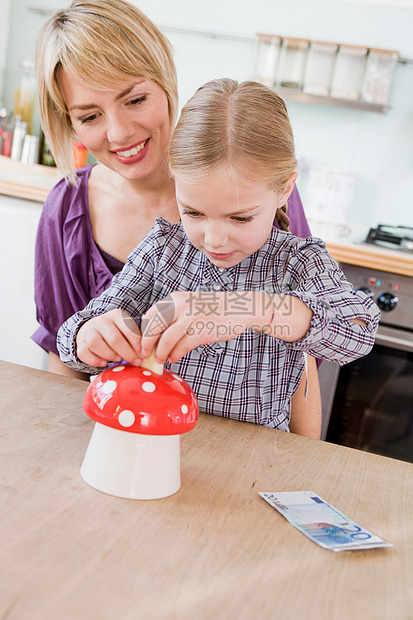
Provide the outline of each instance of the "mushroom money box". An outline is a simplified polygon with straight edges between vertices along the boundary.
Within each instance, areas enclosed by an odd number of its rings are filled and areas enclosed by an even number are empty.
[[[180,466],[180,435],[194,428],[198,419],[198,407],[196,398],[190,386],[179,376],[161,366],[157,368],[135,367],[125,363],[105,369],[88,387],[84,401],[84,412],[96,423],[81,468],[81,476],[87,484],[103,492],[119,497],[133,499],[155,499],[169,496],[178,491],[181,485]]]

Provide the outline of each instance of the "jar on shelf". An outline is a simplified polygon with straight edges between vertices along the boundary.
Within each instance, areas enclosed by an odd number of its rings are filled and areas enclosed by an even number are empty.
[[[19,117],[21,115],[17,115],[15,119],[13,132],[13,136],[11,150],[11,159],[13,160],[20,161],[21,159],[24,141],[26,136],[28,133],[28,123]]]
[[[284,38],[281,45],[279,67],[277,79],[277,84],[285,88],[300,90],[302,89],[309,45],[309,41],[304,39]]]
[[[366,67],[361,96],[363,101],[376,104],[387,105],[389,99],[391,86],[394,72],[398,59],[398,53],[394,51],[374,49],[370,49],[367,58]]]
[[[254,67],[254,80],[258,81],[270,87],[273,87],[276,81],[276,72],[279,55],[279,51],[281,40],[279,37],[271,35],[258,34],[257,37]]]
[[[32,165],[37,163],[38,159],[38,140],[37,136],[27,134],[24,139],[21,157],[21,163],[28,164]]]
[[[308,93],[317,95],[328,96],[330,93],[331,82],[338,48],[338,44],[311,41],[309,50],[305,73],[303,90]]]
[[[17,82],[14,92],[14,114],[15,118],[20,117],[21,121],[27,123],[27,131],[30,135],[32,131],[31,125],[33,120],[36,94],[36,85],[34,64],[31,60],[26,60],[21,62],[18,69]]]
[[[13,135],[13,124],[12,119],[10,115],[7,110],[1,102],[0,105],[0,155],[11,157],[11,150]]]
[[[39,164],[47,166],[55,167],[56,165],[51,148],[42,130],[41,134],[39,150]]]
[[[87,149],[80,141],[76,140],[72,140],[72,148],[74,167],[77,169],[83,167],[87,165],[88,155],[89,154]]]
[[[330,95],[334,97],[351,100],[358,100],[360,99],[366,62],[367,48],[363,47],[348,45],[340,45],[338,51],[334,70]]]

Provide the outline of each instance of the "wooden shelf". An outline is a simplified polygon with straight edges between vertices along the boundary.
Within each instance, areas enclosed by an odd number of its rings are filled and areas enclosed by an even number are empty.
[[[51,188],[62,178],[62,174],[57,168],[40,165],[34,165],[22,164],[21,162],[12,160],[8,157],[0,156],[0,194],[26,199],[38,202],[44,202]]]
[[[283,99],[302,103],[333,106],[338,107],[343,107],[353,109],[357,109],[371,112],[384,113],[388,110],[388,105],[374,104],[358,100],[353,100],[333,97],[313,94],[298,90],[275,86],[274,89]]]

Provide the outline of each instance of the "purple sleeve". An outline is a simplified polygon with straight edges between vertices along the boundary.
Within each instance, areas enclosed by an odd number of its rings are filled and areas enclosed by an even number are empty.
[[[300,196],[295,184],[293,190],[288,200],[288,209],[287,214],[290,220],[290,230],[296,237],[305,238],[311,236],[311,232],[306,218]],[[275,220],[274,224],[278,229],[279,227]]]
[[[306,238],[311,236],[311,232],[304,211],[301,199],[296,185],[295,184],[293,190],[288,200],[288,209],[287,213],[290,220],[290,231],[296,236],[302,238]],[[318,359],[316,361],[318,369],[321,364],[322,360]],[[278,223],[274,219],[274,225],[279,229]]]
[[[90,300],[104,290],[111,283],[112,275],[106,266],[93,240],[87,201],[87,174],[83,171],[80,175],[79,187],[68,186],[64,181],[59,182],[51,191],[44,205],[38,227],[35,251],[35,291],[36,313],[39,327],[31,338],[48,352],[58,353],[56,345],[57,332],[61,324],[78,311],[84,308]]]

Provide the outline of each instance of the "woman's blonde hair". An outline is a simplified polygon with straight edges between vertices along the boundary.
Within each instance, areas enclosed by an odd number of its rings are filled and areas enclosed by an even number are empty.
[[[178,101],[176,70],[170,43],[155,25],[137,8],[124,0],[75,0],[68,8],[59,11],[45,23],[38,35],[36,53],[36,68],[39,108],[42,126],[57,164],[71,182],[76,182],[72,154],[72,140],[75,136],[59,82],[59,71],[63,69],[71,73],[78,81],[98,90],[112,90],[129,76],[143,78],[157,83],[166,93],[172,128],[176,120]]]
[[[209,179],[221,168],[228,166],[234,177],[242,177],[252,181],[257,180],[278,191],[283,191],[291,174],[295,171],[297,164],[292,130],[284,101],[273,91],[260,83],[249,81],[239,83],[233,80],[224,78],[209,82],[200,88],[183,108],[172,139],[169,151],[170,167],[172,174],[193,182]],[[288,230],[289,220],[286,214],[287,204],[284,209],[277,209],[277,218],[281,229]]]

